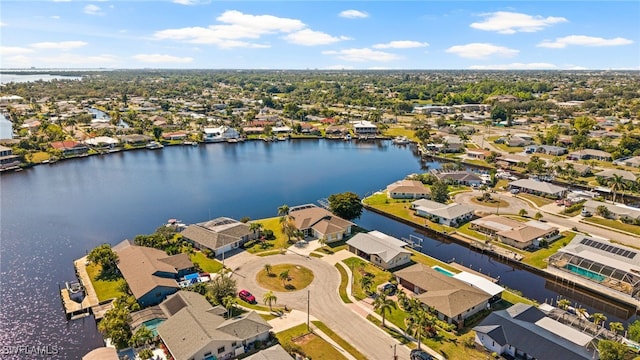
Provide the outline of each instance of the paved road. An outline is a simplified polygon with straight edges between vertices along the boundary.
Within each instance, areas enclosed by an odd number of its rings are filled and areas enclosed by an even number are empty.
[[[509,193],[497,193],[492,195],[509,202],[509,207],[500,207],[499,214],[517,214],[521,209],[525,209],[529,216],[533,216],[536,212],[540,212],[544,215],[543,219],[551,223],[559,226],[562,230],[576,227],[579,231],[607,239],[612,239],[621,243],[636,247],[640,247],[640,237],[620,233],[607,229],[581,222],[582,218],[580,215],[569,218],[555,215],[554,210],[558,211],[563,209],[554,204],[544,206],[540,208],[535,207],[529,202],[518,198]],[[498,208],[482,206],[472,202],[470,198],[474,196],[478,196],[482,193],[478,190],[471,192],[467,192],[456,195],[455,201],[466,204],[480,210],[492,213],[496,212]]]
[[[252,292],[259,303],[267,290],[260,287],[256,281],[256,274],[268,263],[272,265],[286,263],[304,266],[314,271],[314,280],[307,289],[293,292],[274,292],[278,298],[277,303],[281,305],[285,304],[290,308],[306,312],[308,289],[310,293],[310,314],[324,323],[347,341],[353,345],[369,359],[393,359],[393,345],[398,343],[383,331],[379,329],[367,320],[347,307],[341,300],[338,293],[340,276],[336,268],[324,259],[288,254],[259,257],[243,252],[226,259],[226,265],[234,270],[234,276],[240,289],[244,288]],[[397,346],[398,360],[409,360],[409,349],[404,346]]]

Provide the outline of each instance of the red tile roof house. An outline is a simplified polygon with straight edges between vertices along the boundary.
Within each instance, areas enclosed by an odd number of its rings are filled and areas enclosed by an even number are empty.
[[[63,156],[69,156],[85,154],[90,149],[86,145],[79,142],[74,141],[70,140],[61,141],[53,142],[50,144],[52,148],[62,151]]]
[[[305,237],[324,238],[327,243],[342,240],[346,235],[350,235],[352,228],[355,224],[339,217],[324,209],[311,204],[307,204],[290,208],[289,214],[294,220],[295,225],[297,229],[303,232]]]
[[[179,131],[181,132],[175,132],[163,133],[162,137],[166,140],[183,140],[187,137],[187,133],[183,131]]]

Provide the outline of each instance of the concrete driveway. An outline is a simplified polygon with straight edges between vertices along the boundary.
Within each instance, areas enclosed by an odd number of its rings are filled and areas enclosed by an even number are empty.
[[[253,293],[259,303],[262,303],[262,299],[267,290],[260,287],[256,281],[256,274],[263,269],[265,264],[277,265],[287,263],[306,267],[313,271],[314,279],[308,287],[299,291],[287,292],[274,292],[278,299],[276,303],[306,313],[308,299],[310,304],[310,311],[311,315],[324,323],[344,339],[354,346],[369,359],[391,359],[393,355],[393,345],[398,343],[386,333],[346,306],[341,300],[338,293],[340,278],[339,272],[331,263],[322,259],[291,254],[260,257],[244,252],[226,259],[226,265],[234,270],[233,277],[237,282],[239,289],[246,289]],[[398,360],[409,360],[409,348],[399,345],[397,348]],[[332,262],[334,259],[326,259]]]

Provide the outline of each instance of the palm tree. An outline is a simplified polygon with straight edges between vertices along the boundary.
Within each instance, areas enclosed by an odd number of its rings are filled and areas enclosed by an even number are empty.
[[[272,291],[269,291],[263,295],[263,299],[264,303],[268,305],[270,309],[271,311],[272,309],[272,304],[274,304],[277,302],[277,298]]]
[[[557,302],[558,309],[559,308],[563,310],[567,310],[571,303],[568,299],[562,299]]]
[[[543,218],[543,214],[540,212],[536,212],[535,216],[534,214],[534,219],[537,220],[539,220]]]
[[[396,303],[392,299],[388,298],[386,293],[382,290],[378,292],[374,302],[374,310],[379,311],[382,317],[382,326],[385,327],[385,321],[386,313],[391,313],[392,309],[396,309]]]
[[[594,313],[592,316],[593,323],[596,325],[596,329],[598,329],[599,325],[605,321],[607,320],[607,318],[604,314],[600,313]]]
[[[618,337],[620,333],[624,330],[624,327],[622,323],[618,322],[610,322],[609,325],[609,329],[616,334],[616,337]]]
[[[286,216],[281,218],[281,230],[283,234],[287,236],[288,242],[290,242],[292,237],[293,237],[297,236],[298,232],[298,230],[295,225],[292,218],[288,216]]]
[[[231,312],[234,307],[236,303],[236,299],[235,296],[233,296],[227,295],[229,296],[225,296],[222,300],[223,305],[227,310],[227,317],[230,318],[231,316]]]
[[[617,174],[613,174],[612,177],[607,182],[609,185],[613,194],[613,202],[615,203],[617,192],[621,190],[624,191],[627,187],[626,181],[625,180],[622,176]]]
[[[142,346],[148,344],[153,338],[153,332],[149,328],[145,326],[141,326],[131,337],[129,341],[129,345],[136,347]]]
[[[289,211],[290,209],[288,205],[285,204],[279,207],[278,208],[278,216],[284,217],[289,215]],[[282,222],[282,219],[281,220]]]
[[[370,276],[369,276],[366,275],[361,277],[359,282],[360,286],[365,293],[368,294],[370,293],[372,285],[373,285],[373,278]]]
[[[421,339],[424,328],[432,324],[432,320],[429,314],[421,307],[415,307],[408,316],[405,320],[405,324],[407,328],[407,332],[416,338],[418,342],[418,349],[421,349]]]
[[[403,289],[399,289],[396,296],[397,296],[399,306],[405,311],[408,304],[408,297],[404,291]]]
[[[270,276],[271,275],[272,265],[267,263],[267,264],[264,265],[264,269],[267,274],[268,275]]]
[[[250,225],[249,230],[253,232],[255,238],[259,238],[260,236],[261,228],[262,230],[263,226],[261,223],[257,222],[252,222]],[[257,232],[257,237],[256,235]]]
[[[288,270],[283,270],[279,275],[279,279],[282,280],[283,284],[283,288],[285,286],[285,282],[288,281],[289,281],[289,270],[287,269]]]
[[[523,208],[518,212],[518,214],[519,216],[524,217],[527,215],[527,210]]]
[[[586,320],[586,309],[580,306],[575,308],[576,313],[578,316],[581,323],[585,318]]]

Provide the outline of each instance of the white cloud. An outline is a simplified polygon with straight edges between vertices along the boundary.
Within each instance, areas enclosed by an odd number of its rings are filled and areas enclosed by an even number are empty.
[[[71,0],[53,0],[53,2],[71,2]]]
[[[497,32],[503,34],[513,34],[517,32],[536,32],[554,24],[567,22],[568,20],[563,17],[554,17],[550,16],[545,18],[539,15],[533,16],[527,14],[511,12],[500,11],[497,12],[481,14],[485,19],[480,22],[475,22],[470,25],[474,29]]]
[[[73,66],[82,67],[106,67],[113,66],[119,63],[119,57],[107,54],[87,56],[68,53],[64,53],[57,56],[38,57],[36,63],[34,60],[34,65],[40,67],[69,67]]]
[[[492,56],[512,57],[518,54],[519,50],[512,49],[487,43],[469,43],[471,44],[453,46],[447,49],[446,52],[455,54],[463,58],[480,59],[486,58]]]
[[[339,13],[340,17],[352,19],[359,18],[366,18],[370,15],[365,12],[360,11],[356,10],[345,10]]]
[[[508,64],[488,65],[473,65],[469,67],[469,69],[480,70],[532,70],[541,69],[539,70],[548,69],[555,69],[559,68],[556,65],[548,63],[512,63]]]
[[[8,25],[8,24],[4,22],[0,22],[0,27],[4,27]]]
[[[84,7],[83,11],[85,14],[94,15],[104,15],[101,8],[98,6],[93,4],[89,4]]]
[[[134,59],[141,62],[150,63],[189,63],[193,61],[193,58],[189,57],[178,57],[170,55],[156,54],[139,54],[133,56]]]
[[[173,0],[173,3],[189,6],[194,5],[205,5],[210,3],[212,1],[210,0]]]
[[[17,55],[13,56],[3,56],[2,63],[3,68],[23,68],[32,66],[31,58],[27,56],[23,55]]]
[[[328,70],[347,70],[354,69],[354,67],[350,65],[332,65],[324,67],[321,69]]]
[[[27,54],[33,52],[33,50],[28,48],[19,47],[1,46],[0,47],[0,55],[5,56],[10,56]]]
[[[426,47],[430,45],[425,42],[412,41],[408,40],[403,40],[401,41],[392,41],[388,43],[381,44],[377,44],[373,45],[373,48],[382,49],[392,48],[395,49],[402,49],[413,48]]]
[[[346,61],[361,62],[373,61],[384,62],[392,61],[401,59],[401,57],[395,54],[380,51],[376,51],[368,48],[352,48],[350,49],[345,49],[338,51],[323,51],[322,54],[327,55],[334,55],[338,58]]]
[[[557,38],[553,41],[546,40],[538,44],[537,47],[554,48],[564,48],[571,45],[595,47],[608,46],[618,46],[632,44],[632,40],[619,37],[610,39],[580,35],[571,35],[565,37]]]
[[[252,43],[236,40],[241,39],[259,39],[262,35],[277,33],[290,33],[294,31],[305,29],[306,25],[302,21],[295,19],[277,17],[269,15],[253,15],[245,14],[234,10],[225,12],[216,19],[224,24],[211,25],[207,27],[192,27],[173,29],[168,29],[155,32],[153,37],[159,40],[178,40],[196,44],[209,44],[216,45],[223,48],[240,47],[259,48],[270,47],[269,45]]]
[[[330,35],[323,32],[318,31],[314,31],[310,29],[305,29],[289,34],[283,38],[291,43],[301,45],[308,46],[325,45],[335,43],[340,41],[349,40],[350,38],[344,36],[336,37]]]
[[[55,15],[51,16],[50,17],[50,18],[56,20],[58,20],[62,17]]]
[[[87,45],[89,43],[82,41],[63,41],[61,42],[42,42],[30,44],[30,48],[31,47],[38,49],[54,49],[63,51],[67,51],[73,49],[82,47]]]

